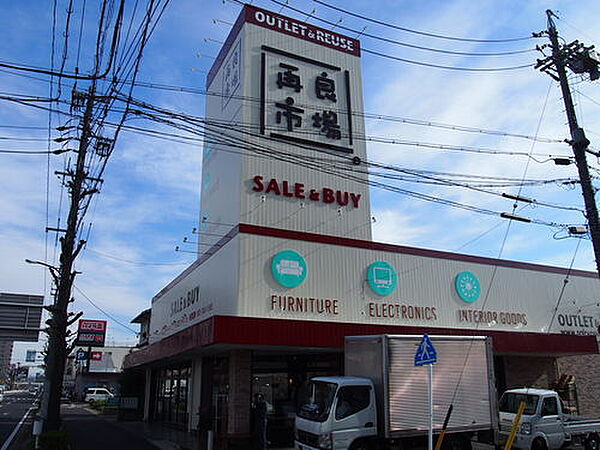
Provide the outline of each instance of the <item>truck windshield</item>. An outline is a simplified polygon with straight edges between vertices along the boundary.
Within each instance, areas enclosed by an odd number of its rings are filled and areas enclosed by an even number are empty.
[[[298,416],[310,420],[322,422],[326,420],[329,414],[338,385],[338,384],[320,381],[310,381],[305,387],[299,395],[299,401]]]
[[[500,400],[499,407],[500,412],[512,413],[517,414],[521,402],[525,402],[526,406],[523,414],[530,415],[535,414],[540,396],[530,394],[516,393],[505,393]]]

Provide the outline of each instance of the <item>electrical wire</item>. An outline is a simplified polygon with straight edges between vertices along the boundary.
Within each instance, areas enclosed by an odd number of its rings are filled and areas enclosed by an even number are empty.
[[[450,66],[438,64],[428,63],[420,61],[397,57],[380,52],[361,47],[361,51],[367,53],[393,60],[410,64],[440,69],[468,72],[498,72],[518,70],[535,66],[532,64],[492,68],[480,68]],[[337,26],[341,28],[345,28],[338,23],[334,23],[325,19],[320,18],[313,15],[314,18],[329,25]],[[306,12],[286,4],[285,6],[289,9],[303,15],[307,14]],[[246,5],[240,0],[231,0],[232,2],[242,6]],[[280,5],[284,5],[283,3],[276,0],[270,0],[273,2]],[[352,30],[352,32],[359,32],[356,30]]]
[[[49,225],[50,191],[50,160],[52,128],[52,117],[53,111],[51,107],[48,110],[47,134],[46,167],[45,194],[45,230],[47,230]],[[57,10],[57,0],[53,0],[52,16],[51,43],[50,62],[52,73],[54,70],[55,44]],[[47,231],[44,235],[44,262],[48,264],[48,234]],[[52,74],[49,80],[49,98],[53,98],[54,94],[54,82]],[[44,271],[44,276],[43,280],[44,292],[48,292],[48,282],[47,271]]]
[[[0,149],[0,153],[3,154],[27,155],[42,155],[59,154],[64,153],[71,150],[53,150],[49,151],[45,150],[41,151],[17,150],[10,150]]]
[[[382,57],[387,59],[414,65],[432,68],[466,72],[498,72],[511,71],[534,67],[534,64],[526,64],[511,66],[489,68],[487,67],[461,67],[430,63],[408,59],[373,50],[370,50],[365,48],[361,48],[361,51],[375,56]]]
[[[397,191],[398,187],[394,187],[397,193],[403,193],[416,196],[420,198],[443,203],[445,201],[440,199],[434,200],[429,196],[424,197],[420,197],[420,194],[413,191],[406,191],[408,190],[401,191]],[[544,204],[544,206],[555,207],[564,208],[562,209],[578,210],[577,208],[567,207],[563,207],[559,205]],[[386,189],[391,189],[388,185],[381,183],[377,184],[373,184]],[[138,106],[149,106],[147,105],[138,104]],[[491,214],[492,212],[488,210],[486,213]],[[454,206],[458,206],[458,202],[457,204],[453,204]],[[214,126],[216,124],[212,123],[210,124]],[[548,224],[551,222],[546,222],[544,223]],[[495,195],[499,195],[496,192]],[[372,183],[377,183],[376,181]],[[233,143],[228,143],[231,144]]]
[[[437,197],[400,188],[396,186],[392,186],[374,181],[366,182],[363,179],[345,174],[336,173],[338,177],[351,179],[355,181],[399,193],[436,203],[446,204],[444,205],[468,210],[472,212],[478,212],[483,214],[494,215],[499,214],[484,208],[479,208],[446,199],[442,199]],[[142,102],[131,100],[137,107],[143,107],[160,112],[165,111]],[[533,222],[550,226],[558,226],[557,223],[540,221],[534,219]],[[307,165],[307,161],[299,161],[298,155],[293,155],[287,154],[287,157],[293,156],[297,163]],[[170,113],[175,117],[182,119],[181,115]],[[236,133],[244,133],[244,131],[231,129],[230,131],[236,131]],[[229,145],[237,145],[233,142],[230,142]],[[317,168],[313,165],[318,170],[325,170],[322,168]],[[164,118],[158,120],[164,122]],[[275,152],[270,155],[273,157]],[[265,140],[274,140],[268,138]],[[312,166],[309,163],[307,167]],[[282,157],[280,152],[279,158]],[[260,137],[255,135],[254,137]],[[303,147],[301,144],[299,147]]]
[[[534,138],[533,136],[499,130],[494,130],[433,121],[397,116],[383,114],[372,112],[360,112],[353,111],[351,116],[361,118],[382,121],[399,123],[443,129],[451,131],[456,131],[494,136],[520,138],[520,139],[531,140],[535,139],[539,142],[561,144],[566,143],[564,139],[541,137]],[[135,81],[135,86],[152,89],[194,94],[208,96],[222,97],[226,96],[222,92],[210,91],[202,89],[159,83],[152,83],[144,81]],[[247,96],[234,95],[230,98],[242,101],[256,102],[260,102],[260,98]],[[124,84],[131,84],[133,80],[119,80]],[[26,76],[22,74],[14,73],[14,75],[21,76]],[[305,107],[314,108],[309,105],[302,105]],[[38,78],[33,78],[42,81],[46,80]]]
[[[504,43],[530,40],[535,38],[532,36],[527,36],[511,38],[497,39],[479,39],[458,37],[420,31],[379,20],[350,11],[346,8],[342,9],[329,4],[321,0],[313,0],[314,2],[326,7],[363,20],[390,28],[415,34],[422,36],[454,41],[481,43]]]
[[[535,66],[532,64],[492,68],[483,68],[461,67],[443,65],[424,62],[395,56],[361,47],[361,51],[367,53],[393,60],[405,63],[439,69],[474,72],[496,72],[517,70]],[[341,25],[313,15],[314,18],[328,25],[333,25],[345,29],[354,33],[358,33],[359,31],[347,28]],[[306,15],[306,12],[288,5],[285,5],[287,8],[300,14]],[[230,0],[243,6],[245,4],[240,0]],[[277,0],[270,0],[276,4],[283,5],[283,3]],[[445,51],[429,48],[428,50],[449,53]],[[424,46],[421,50],[426,49]]]
[[[384,37],[367,32],[364,27],[361,31],[343,25],[339,22],[335,23],[321,17],[314,15],[312,16],[319,21],[331,26],[332,25],[350,33],[355,33],[365,37],[381,41],[386,43],[419,50],[455,56],[484,57],[488,57],[507,56],[528,53],[536,51],[535,49],[516,50],[500,52],[469,52],[453,51],[412,44],[394,39]],[[288,2],[283,3],[277,0],[270,0],[274,3],[290,9],[300,14],[301,10],[289,6]]]
[[[547,333],[550,333],[557,313],[562,299],[567,285],[569,281],[569,277],[581,242],[581,239],[578,239],[577,242],[572,259],[564,279],[562,287],[557,299],[556,305],[554,309],[553,308],[553,312],[548,328]]]
[[[105,316],[110,319],[115,323],[137,336],[139,333],[135,330],[126,325],[102,308],[80,289],[77,285],[73,284],[73,286],[83,297],[86,300],[99,311]]]
[[[138,266],[177,266],[188,265],[188,262],[173,262],[169,263],[165,262],[156,262],[136,261],[123,258],[108,254],[94,249],[88,248],[87,251],[93,253],[100,255],[100,256],[108,259]]]

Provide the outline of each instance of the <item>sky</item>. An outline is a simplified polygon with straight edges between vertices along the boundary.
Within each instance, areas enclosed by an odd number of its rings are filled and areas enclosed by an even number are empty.
[[[566,43],[577,39],[589,45],[600,42],[600,26],[592,13],[597,5],[592,1],[398,1],[288,0],[287,5],[273,0],[259,0],[252,4],[354,37],[361,32],[364,109],[372,118],[366,120],[368,159],[409,171],[419,170],[420,182],[395,181],[405,194],[371,188],[374,240],[425,248],[595,271],[591,240],[570,237],[563,226],[584,224],[583,203],[579,185],[567,182],[577,178],[576,166],[555,166],[550,158],[571,156],[570,146],[560,142],[569,136],[558,83],[531,67],[501,71],[446,70],[432,65],[471,69],[505,68],[532,64],[544,55],[534,49],[548,42],[547,38],[499,42],[472,41],[526,38],[546,28],[546,8],[555,11],[559,33]],[[128,322],[149,305],[152,297],[195,259],[192,232],[200,217],[202,142],[183,143],[145,135],[127,128],[120,133],[103,175],[104,182],[86,214],[83,237],[88,243],[77,260],[73,312],[83,311],[85,318],[109,320],[107,344],[135,343],[137,326]],[[59,249],[55,234],[45,228],[64,226],[69,196],[54,171],[62,171],[73,153],[49,156],[0,153],[0,291],[50,295],[50,279],[43,267],[25,263],[25,258],[57,265]],[[0,0],[0,63],[40,68],[89,73],[92,68],[100,1],[74,0],[68,34],[66,20],[69,0],[15,2]],[[206,74],[241,9],[240,4],[229,0],[181,0],[169,2],[149,38],[139,69],[138,82],[204,90]],[[57,127],[71,124],[68,116],[31,106],[48,106],[48,102],[15,103],[15,96],[56,97],[69,100],[74,81],[42,74],[0,67],[0,150],[46,151],[61,148]],[[579,121],[595,149],[600,149],[600,84],[573,74],[571,81]],[[152,105],[198,117],[204,116],[205,97],[201,94],[136,86],[131,95]],[[515,222],[500,218],[499,212],[513,212],[513,201],[481,190],[531,197],[537,203],[517,205],[516,213],[554,226]],[[124,25],[132,37],[148,1],[126,1]],[[544,184],[472,189],[489,181],[479,176],[518,180],[563,180]],[[499,213],[487,215],[415,198],[406,191]],[[126,124],[175,134],[181,131],[133,116]],[[463,175],[453,186],[425,184],[422,172],[447,180],[450,173]],[[384,26],[365,19],[370,18],[426,33],[464,39],[443,39]],[[592,176],[599,177],[600,164],[595,156],[587,155]],[[15,359],[23,358],[23,351],[34,344],[18,344]],[[374,55],[371,51],[420,63],[414,64]],[[512,53],[492,56],[457,55],[448,53]],[[68,111],[68,104],[54,103],[55,110]],[[509,135],[538,136],[538,141]],[[90,84],[81,80],[76,87],[84,89]],[[100,81],[99,90],[107,88],[107,81]],[[455,185],[469,183],[471,190]]]

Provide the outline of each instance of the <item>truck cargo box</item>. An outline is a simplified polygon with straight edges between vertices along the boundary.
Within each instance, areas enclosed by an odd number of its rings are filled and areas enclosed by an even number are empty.
[[[423,336],[405,335],[378,335],[370,336],[347,337],[345,341],[345,374],[373,379],[377,398],[380,436],[390,438],[420,435],[427,432],[429,424],[428,383],[428,366],[414,367],[414,357]],[[450,404],[454,405],[448,428],[449,432],[488,430],[497,430],[496,393],[492,361],[491,338],[466,336],[430,336],[437,353],[437,362],[433,367],[433,421],[435,430],[441,430]]]

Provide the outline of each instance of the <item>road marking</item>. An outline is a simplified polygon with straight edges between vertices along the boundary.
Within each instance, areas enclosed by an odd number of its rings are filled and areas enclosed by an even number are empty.
[[[29,413],[35,408],[31,407],[26,412],[19,422],[15,427],[12,432],[4,443],[0,449],[1,450],[8,450],[8,449],[14,438],[29,414]]]

